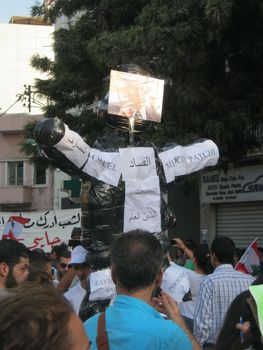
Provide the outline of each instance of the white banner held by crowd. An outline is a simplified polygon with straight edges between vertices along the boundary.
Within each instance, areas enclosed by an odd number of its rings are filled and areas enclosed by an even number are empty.
[[[94,272],[93,271],[90,275],[90,293],[89,300],[92,301],[110,299],[116,294],[115,284],[113,282],[111,276],[111,271],[108,267],[108,269],[101,270]]]
[[[48,253],[54,245],[58,245],[64,242],[68,243],[73,227],[81,227],[81,216],[80,209],[68,209],[66,210],[62,210],[54,211],[52,210],[44,212],[21,212],[17,213],[5,212],[0,212],[0,239],[9,239],[13,237],[24,244],[30,249],[39,248],[43,249]],[[26,221],[23,219],[27,219],[25,224],[21,225],[19,222]],[[20,216],[23,220],[19,220]]]
[[[181,267],[172,262],[170,265],[164,272],[161,285],[161,288],[168,294],[177,302],[181,302],[184,296],[190,289],[190,285],[189,280],[184,268]]]
[[[88,161],[83,170],[83,171],[99,180],[114,186],[117,186],[121,175],[120,164],[120,156],[118,152],[103,152],[99,150],[95,149],[91,149]]]
[[[218,149],[216,145],[213,141],[209,140],[205,140],[205,141],[193,144],[189,146],[176,146],[173,148],[163,152],[159,153],[158,155],[162,163],[167,183],[172,182],[175,177],[192,173],[202,169],[208,166],[212,166],[217,164],[219,157],[219,153]]]

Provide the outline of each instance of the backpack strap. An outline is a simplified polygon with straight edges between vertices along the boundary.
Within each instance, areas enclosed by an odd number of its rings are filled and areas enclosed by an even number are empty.
[[[105,326],[105,312],[103,312],[99,315],[98,322],[98,329],[97,333],[96,342],[98,349],[99,350],[109,350],[108,338]]]

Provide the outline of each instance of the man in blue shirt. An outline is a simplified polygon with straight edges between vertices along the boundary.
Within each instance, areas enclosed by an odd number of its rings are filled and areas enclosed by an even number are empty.
[[[163,299],[158,299],[168,305],[170,303],[173,309],[172,315],[174,322],[170,320],[166,320],[151,306],[153,291],[160,285],[162,276],[162,265],[163,253],[160,243],[157,238],[147,232],[136,230],[116,237],[111,248],[112,272],[112,277],[116,286],[117,296],[112,306],[107,309],[105,313],[105,328],[110,350],[129,350],[133,349],[148,350],[177,350],[200,349],[192,334],[187,330],[176,305],[163,294]],[[98,314],[85,321],[85,329],[92,342],[92,350],[98,349],[96,342],[98,330],[98,319],[100,315]]]

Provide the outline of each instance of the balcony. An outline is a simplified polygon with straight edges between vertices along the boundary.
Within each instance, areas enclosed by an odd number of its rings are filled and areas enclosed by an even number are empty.
[[[3,187],[0,187],[0,204],[2,205],[23,204],[28,204],[32,202],[32,189],[31,187],[17,186],[7,186]]]

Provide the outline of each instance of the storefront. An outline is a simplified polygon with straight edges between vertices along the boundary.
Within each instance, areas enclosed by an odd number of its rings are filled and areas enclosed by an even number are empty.
[[[201,207],[201,221],[202,233],[207,232],[209,243],[217,235],[225,235],[231,237],[235,242],[237,247],[246,247],[258,236],[258,245],[263,247],[263,165],[255,165],[253,166],[231,169],[229,169],[226,174],[223,170],[217,171],[204,172],[201,177],[201,191],[200,195]]]

